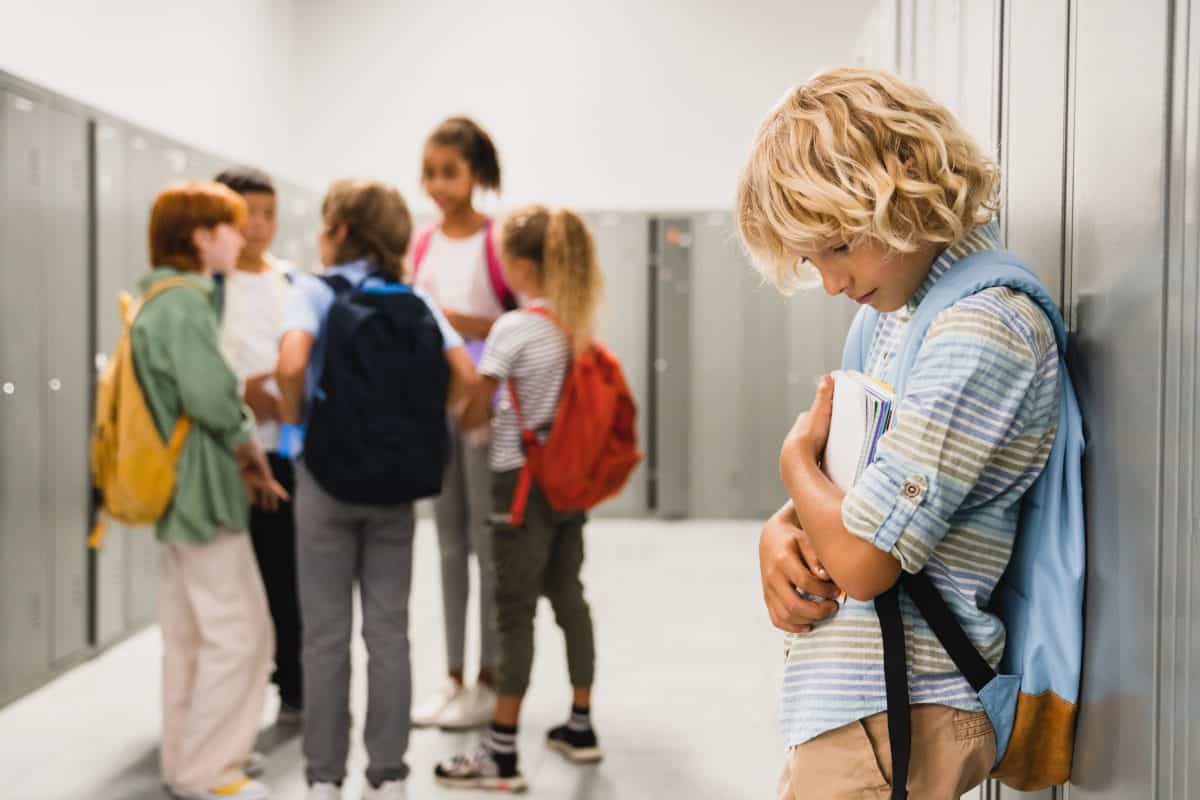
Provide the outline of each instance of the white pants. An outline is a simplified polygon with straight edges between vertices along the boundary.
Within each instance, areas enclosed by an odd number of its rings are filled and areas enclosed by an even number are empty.
[[[241,779],[245,760],[252,751],[259,728],[274,649],[274,635],[265,592],[248,534],[221,532],[209,544],[162,543],[159,608],[163,645],[163,730],[161,761],[164,782],[180,793],[207,791]]]

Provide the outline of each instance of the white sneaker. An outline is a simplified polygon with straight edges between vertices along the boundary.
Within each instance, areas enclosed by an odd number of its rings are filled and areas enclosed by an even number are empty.
[[[437,720],[437,725],[444,730],[455,731],[483,727],[490,722],[494,714],[497,697],[496,693],[490,686],[478,684],[462,692],[447,705]]]
[[[439,724],[439,718],[451,702],[466,692],[465,686],[452,679],[447,679],[446,683],[436,692],[423,702],[414,707],[411,714],[411,719],[413,727],[431,727]]]
[[[196,793],[176,794],[176,796],[188,800],[269,800],[271,793],[268,787],[264,784],[255,780],[245,779],[241,782]]]
[[[407,800],[406,785],[403,780],[393,780],[384,782],[377,788],[372,787],[368,781],[364,791],[363,800]]]
[[[306,800],[341,800],[342,796],[341,787],[331,783],[314,783],[309,786],[306,795]]]

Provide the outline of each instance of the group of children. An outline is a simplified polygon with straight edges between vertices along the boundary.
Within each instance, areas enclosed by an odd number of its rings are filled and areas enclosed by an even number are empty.
[[[179,463],[177,499],[158,529],[163,545],[164,777],[177,795],[196,798],[262,798],[251,751],[273,652],[283,722],[302,722],[310,800],[338,799],[348,753],[352,590],[359,586],[369,664],[366,736],[368,798],[403,798],[409,726],[488,727],[480,749],[436,765],[435,779],[443,785],[517,791],[527,786],[517,767],[516,728],[530,673],[536,600],[546,594],[563,629],[574,696],[568,722],[549,733],[548,744],[580,762],[602,756],[589,719],[594,653],[590,611],[581,584],[584,514],[552,507],[535,486],[519,528],[508,515],[524,459],[523,432],[551,424],[571,358],[590,340],[602,284],[589,231],[577,214],[535,206],[518,210],[496,227],[471,204],[476,189],[501,186],[495,145],[472,121],[455,117],[436,129],[424,149],[423,185],[442,212],[440,224],[413,237],[406,205],[396,189],[374,182],[338,181],[324,198],[320,276],[287,272],[266,254],[273,232],[273,191],[267,177],[247,169],[163,192],[151,220],[152,285],[182,275],[188,283],[146,304],[133,329],[138,372],[164,436],[184,413],[194,424]],[[909,387],[874,462],[848,494],[836,489],[819,468],[830,422],[832,389],[827,379],[782,446],[779,470],[790,500],[765,527],[760,543],[763,592],[773,623],[789,632],[783,717],[790,755],[780,782],[779,798],[904,797],[955,799],[987,777],[1002,746],[977,695],[907,598],[897,611],[906,630],[913,763],[893,763],[895,719],[888,719],[880,622],[868,610],[907,574],[930,573],[969,640],[993,669],[1005,647],[1005,627],[987,604],[1011,556],[1022,497],[1045,466],[1059,420],[1059,351],[1051,323],[1028,294],[1013,286],[987,286],[936,316],[907,374]],[[816,268],[827,289],[880,312],[863,369],[882,379],[902,353],[906,327],[923,299],[966,257],[998,248],[993,228],[999,171],[946,110],[914,86],[872,70],[830,70],[797,87],[767,116],[742,177],[736,207],[741,237],[764,271],[785,289],[802,269]],[[446,459],[436,516],[441,557],[448,676],[446,686],[411,709],[407,625],[414,517],[409,499],[388,502],[370,490],[371,463],[330,440],[328,418],[339,409],[325,389],[385,359],[354,328],[362,304],[384,310],[413,337],[406,358],[446,391],[426,446]],[[481,661],[473,686],[463,673],[468,560],[473,551],[480,562]],[[379,455],[404,431],[366,413],[354,423],[373,433]],[[413,403],[379,370],[371,391]],[[223,291],[214,293],[212,274],[224,274]]]
[[[496,225],[473,206],[476,189],[499,189],[501,172],[495,145],[476,123],[460,116],[438,126],[424,148],[423,186],[441,210],[440,222],[415,236],[401,193],[382,182],[339,180],[322,202],[321,275],[302,274],[268,253],[275,231],[275,192],[269,176],[252,168],[229,169],[214,180],[167,188],[154,203],[150,226],[152,269],[131,332],[136,375],[165,439],[185,417],[191,424],[177,462],[174,501],[157,526],[162,552],[160,619],[164,645],[163,783],[178,798],[267,798],[262,756],[252,751],[270,678],[278,687],[280,725],[302,725],[309,800],[341,798],[351,727],[349,700],[353,594],[358,587],[369,665],[366,725],[367,799],[405,798],[406,752],[412,725],[458,730],[491,724],[478,751],[437,765],[434,779],[448,786],[518,791],[527,786],[517,767],[516,726],[531,667],[533,621],[539,594],[550,597],[564,631],[574,693],[568,722],[548,736],[549,744],[577,763],[601,759],[589,712],[594,657],[591,616],[581,581],[584,513],[552,509],[534,484],[519,528],[508,517],[524,456],[523,432],[550,426],[573,355],[589,346],[603,285],[589,229],[575,212],[530,205]],[[413,708],[407,625],[415,522],[412,500],[437,493],[436,518],[441,556],[448,674],[446,686]],[[470,553],[479,559],[480,671],[471,686],[463,678]]]

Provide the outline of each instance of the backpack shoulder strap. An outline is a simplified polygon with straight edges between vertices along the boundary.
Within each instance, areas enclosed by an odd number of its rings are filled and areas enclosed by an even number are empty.
[[[1049,320],[1054,330],[1060,356],[1066,353],[1066,330],[1058,307],[1030,268],[1017,255],[1001,250],[983,250],[962,258],[938,279],[918,307],[909,324],[893,373],[896,397],[903,397],[908,376],[931,324],[938,315],[961,300],[989,288],[1008,287],[1024,293],[1037,303]]]
[[[348,279],[341,275],[322,275],[317,278],[332,290],[336,296],[340,296],[349,292],[355,288],[354,284]]]
[[[842,360],[842,369],[862,371],[865,367],[872,345],[880,314],[868,306],[864,306],[856,315],[847,336],[844,346]]]
[[[517,303],[512,291],[504,278],[502,268],[494,235],[494,223],[491,218],[487,218],[484,223],[485,229],[485,254],[490,281],[494,292],[503,309],[509,311],[517,309]]]
[[[141,302],[143,305],[147,303],[152,299],[172,289],[183,287],[192,288],[199,292],[189,278],[181,277],[169,278],[165,279],[153,285],[142,297]]]
[[[414,237],[411,258],[411,277],[413,285],[415,285],[419,269],[428,251],[434,233],[439,227],[438,223],[434,223],[421,228]]]
[[[189,278],[182,277],[168,278],[158,282],[148,289],[132,309],[132,313],[129,319],[131,325],[133,320],[152,300],[169,291],[178,288],[190,288],[198,294],[202,294],[201,290],[194,285]]]

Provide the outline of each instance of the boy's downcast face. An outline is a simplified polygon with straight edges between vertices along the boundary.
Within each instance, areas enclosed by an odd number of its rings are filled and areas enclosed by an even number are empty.
[[[824,290],[831,296],[844,295],[855,301],[885,313],[897,310],[908,302],[927,275],[940,245],[926,245],[911,253],[890,252],[886,246],[874,240],[867,240],[852,247],[844,246],[828,248],[809,255],[804,260],[818,271]]]

